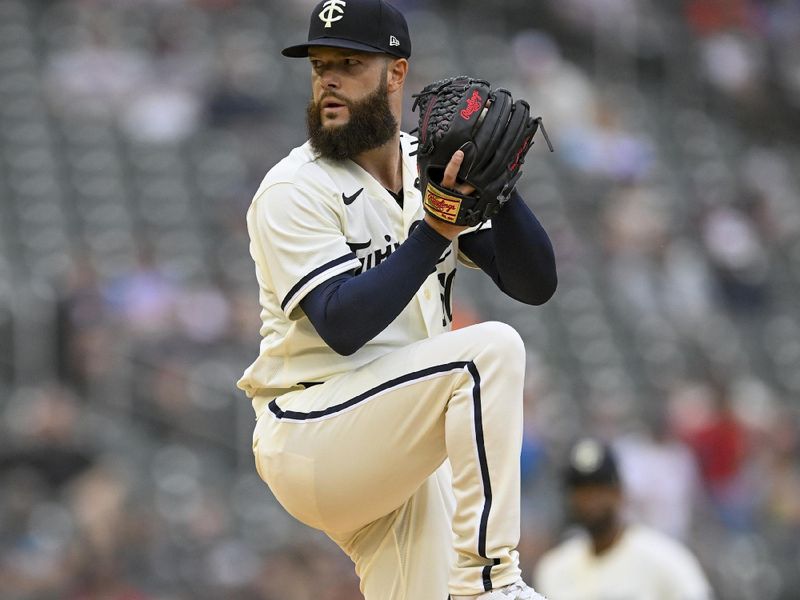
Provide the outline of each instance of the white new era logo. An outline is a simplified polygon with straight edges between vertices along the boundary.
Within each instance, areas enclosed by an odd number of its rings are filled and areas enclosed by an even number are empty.
[[[389,39],[389,45],[392,46],[400,46],[400,42],[396,37],[392,35]]]

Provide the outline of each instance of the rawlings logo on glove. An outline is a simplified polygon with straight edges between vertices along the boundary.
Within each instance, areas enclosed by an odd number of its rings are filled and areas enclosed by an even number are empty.
[[[425,210],[441,220],[451,223],[455,223],[458,216],[460,207],[462,200],[455,196],[445,193],[440,189],[429,185],[425,190],[423,203]]]
[[[533,142],[534,135],[541,125],[541,118],[531,118],[529,105],[523,100],[514,101],[508,91],[500,88],[492,90],[488,82],[461,76],[430,84],[415,96],[414,110],[419,109],[419,143],[416,153],[424,207],[427,212],[436,218],[456,225],[473,226],[492,218],[508,200],[520,176],[525,157]],[[458,173],[457,181],[475,187],[475,193],[467,195],[440,186],[444,170],[456,150],[464,151],[464,158]],[[553,150],[545,130],[541,127],[549,148]]]
[[[470,116],[481,109],[483,105],[483,101],[478,90],[474,90],[472,95],[467,101],[467,108],[461,110],[460,114],[463,119],[468,120]]]

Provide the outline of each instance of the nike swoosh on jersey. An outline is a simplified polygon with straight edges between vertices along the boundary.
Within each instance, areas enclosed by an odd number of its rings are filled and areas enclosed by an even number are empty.
[[[349,205],[352,204],[363,191],[364,188],[362,188],[350,196],[345,195],[345,193],[342,193],[342,198],[345,205]]]

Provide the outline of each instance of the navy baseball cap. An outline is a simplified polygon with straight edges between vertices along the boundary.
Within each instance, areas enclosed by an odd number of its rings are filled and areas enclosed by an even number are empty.
[[[586,485],[618,485],[620,481],[619,473],[616,460],[610,447],[606,444],[593,438],[584,438],[575,443],[570,450],[568,463],[564,472],[564,482],[569,489]]]
[[[400,11],[384,0],[322,0],[312,11],[307,42],[285,48],[282,52],[284,56],[296,58],[307,57],[309,46],[322,46],[352,49],[368,52],[384,53],[403,58],[409,58],[411,51],[411,43],[406,20]]]

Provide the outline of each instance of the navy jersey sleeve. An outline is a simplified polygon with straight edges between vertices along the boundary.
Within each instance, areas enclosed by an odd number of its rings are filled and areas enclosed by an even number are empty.
[[[519,194],[515,191],[506,206],[492,220],[492,228],[464,235],[459,238],[459,248],[465,255],[490,276],[504,293],[526,304],[539,305],[545,303],[553,294],[557,286],[557,277],[553,247],[547,234],[538,220]]]
[[[401,313],[427,278],[435,269],[436,263],[451,242],[422,221],[405,241],[385,260],[374,267],[355,276],[352,271],[332,277],[318,285],[300,301],[300,305],[322,339],[336,352],[343,355],[352,354],[381,332]]]

